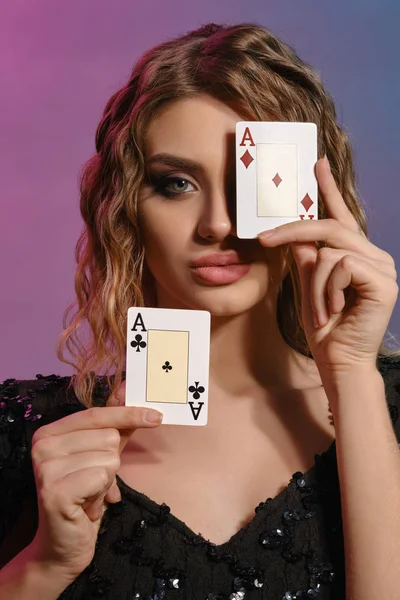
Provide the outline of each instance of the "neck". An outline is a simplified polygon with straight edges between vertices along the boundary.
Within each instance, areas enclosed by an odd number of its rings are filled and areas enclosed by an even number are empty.
[[[276,302],[267,307],[265,300],[246,312],[232,317],[211,317],[210,381],[214,386],[225,392],[239,394],[251,388],[261,388],[279,392],[321,385],[319,374],[314,361],[294,351],[284,340],[279,331],[276,319]]]

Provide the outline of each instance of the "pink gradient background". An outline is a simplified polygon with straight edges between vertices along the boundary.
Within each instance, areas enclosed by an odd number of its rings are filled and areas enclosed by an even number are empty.
[[[294,47],[302,57],[317,68],[335,99],[340,121],[349,133],[353,145],[361,195],[368,209],[371,240],[392,254],[398,264],[400,259],[398,189],[400,79],[398,67],[399,56],[397,39],[400,8],[398,0],[337,0],[330,2],[275,0],[206,0],[198,3],[181,0],[139,2],[124,0],[71,0],[67,3],[44,0],[14,0],[0,7],[0,47],[1,93],[0,97],[1,205],[0,261],[2,280],[0,299],[1,319],[0,381],[13,377],[20,379],[34,378],[37,373],[69,375],[72,371],[55,357],[55,344],[62,327],[62,315],[66,306],[73,300],[74,247],[82,226],[78,206],[77,176],[82,165],[94,150],[94,133],[105,103],[113,92],[124,83],[134,62],[142,52],[157,43],[210,21],[225,23],[256,22],[267,27]],[[396,306],[389,330],[396,335],[400,329],[400,308]]]

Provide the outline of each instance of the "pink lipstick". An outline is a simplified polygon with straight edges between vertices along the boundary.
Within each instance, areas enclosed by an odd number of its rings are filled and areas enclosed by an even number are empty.
[[[199,280],[212,285],[224,285],[236,282],[243,277],[250,271],[253,261],[242,261],[236,251],[226,251],[228,252],[211,253],[198,258],[190,263],[191,272],[195,280]]]

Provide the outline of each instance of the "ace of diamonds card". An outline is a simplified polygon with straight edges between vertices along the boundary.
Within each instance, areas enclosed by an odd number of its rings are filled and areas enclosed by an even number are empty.
[[[292,221],[318,218],[318,188],[314,168],[317,161],[317,126],[313,123],[287,122],[257,122],[241,121],[236,124],[237,224],[237,237],[242,238],[254,238],[261,232]]]
[[[163,413],[163,424],[170,424],[203,426],[207,424],[208,408],[209,353],[210,343],[210,313],[206,311],[139,307],[130,307],[128,311],[127,326],[126,385],[126,405],[156,409]]]

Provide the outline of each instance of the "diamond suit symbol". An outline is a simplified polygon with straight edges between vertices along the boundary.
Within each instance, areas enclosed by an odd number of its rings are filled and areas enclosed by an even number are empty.
[[[308,194],[308,192],[301,201],[301,203],[304,207],[306,211],[307,213],[309,209],[314,203]]]
[[[280,177],[278,173],[276,173],[276,174],[272,180],[276,186],[278,188],[281,182],[282,182],[282,178]]]
[[[247,149],[246,151],[240,158],[246,168],[247,169],[254,159],[251,155]]]

